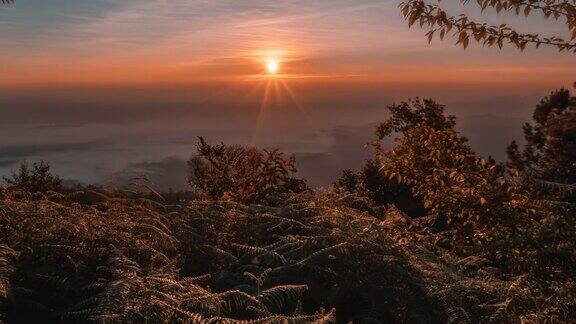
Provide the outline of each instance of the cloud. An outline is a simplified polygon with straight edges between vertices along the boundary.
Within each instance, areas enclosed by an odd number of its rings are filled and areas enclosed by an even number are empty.
[[[396,16],[384,9],[396,7],[387,1],[363,1],[336,0],[328,2],[255,0],[251,1],[224,0],[220,1],[192,0],[158,1],[152,0],[110,2],[101,0],[90,6],[77,4],[60,6],[68,9],[58,13],[58,3],[45,10],[45,5],[28,5],[25,11],[17,7],[12,13],[20,19],[10,18],[16,26],[0,35],[14,45],[0,53],[0,57],[10,57],[12,63],[6,73],[14,83],[27,83],[26,78],[48,83],[81,78],[83,82],[95,81],[97,75],[101,78],[104,70],[109,76],[107,82],[118,80],[118,72],[133,82],[151,78],[158,81],[160,71],[178,72],[182,65],[201,66],[223,62],[227,59],[254,58],[263,50],[282,50],[297,58],[317,55],[321,52],[334,54],[338,49],[367,47],[366,37],[372,30],[382,37],[382,30],[392,28],[387,20],[375,16],[376,11],[389,18]],[[201,70],[187,76],[201,76]],[[170,78],[164,77],[163,81],[169,82]]]

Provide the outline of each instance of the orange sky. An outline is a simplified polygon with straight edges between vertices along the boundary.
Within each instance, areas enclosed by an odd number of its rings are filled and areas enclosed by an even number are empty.
[[[373,138],[375,125],[386,117],[386,105],[415,97],[431,97],[447,106],[448,112],[457,116],[459,128],[479,153],[503,159],[506,145],[513,139],[521,139],[521,125],[530,119],[534,105],[552,90],[571,86],[576,79],[576,56],[544,48],[523,52],[508,48],[501,50],[472,45],[465,51],[454,45],[453,39],[428,43],[423,30],[407,28],[394,0],[220,0],[216,1],[198,0],[17,0],[15,5],[0,7],[0,176],[5,175],[21,160],[48,160],[58,174],[94,183],[135,166],[165,167],[170,176],[160,178],[186,179],[184,174],[173,174],[175,160],[182,170],[198,136],[205,136],[209,141],[276,147],[297,155],[301,171],[315,184],[329,184],[345,168],[358,168],[369,154],[364,145]],[[488,10],[482,18],[492,25],[508,21],[525,31],[553,35],[564,28],[537,17],[504,17]],[[267,58],[280,62],[280,75],[273,77],[286,83],[276,82],[265,97],[268,77],[263,75]],[[479,18],[479,12],[456,2],[442,1],[453,14],[465,13]]]
[[[37,0],[22,0],[16,6],[0,8],[0,39],[3,45],[0,51],[0,59],[3,63],[0,81],[1,86],[96,84],[173,84],[220,81],[244,80],[262,72],[266,58],[273,57],[281,62],[283,71],[294,77],[313,79],[329,78],[333,81],[396,83],[483,83],[570,84],[576,73],[573,55],[557,53],[552,50],[530,50],[523,54],[511,49],[501,51],[474,46],[465,52],[452,44],[452,40],[427,44],[422,29],[409,30],[401,18],[394,1],[354,1],[338,0],[327,2],[288,1],[282,2],[258,0],[241,3],[234,1],[209,2],[203,1],[130,1],[119,3],[102,0],[86,4],[58,0],[48,6]],[[514,19],[522,27],[555,31],[561,28],[537,18],[530,20]],[[505,18],[489,13],[487,19],[495,23]],[[468,7],[455,7],[454,10],[469,11]]]

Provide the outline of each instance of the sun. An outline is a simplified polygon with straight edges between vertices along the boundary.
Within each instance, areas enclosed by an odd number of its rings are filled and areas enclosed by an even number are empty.
[[[273,75],[273,74],[277,74],[279,70],[279,66],[278,61],[274,59],[271,59],[266,62],[266,69],[267,73]]]

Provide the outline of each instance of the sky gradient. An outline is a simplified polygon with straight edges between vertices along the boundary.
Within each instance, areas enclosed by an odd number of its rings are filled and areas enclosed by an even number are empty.
[[[373,127],[386,116],[385,105],[415,96],[432,97],[445,104],[459,119],[460,128],[478,152],[502,158],[506,143],[519,137],[521,124],[529,119],[531,111],[540,98],[556,88],[568,87],[576,80],[575,56],[546,49],[519,52],[513,49],[497,50],[473,45],[466,51],[453,45],[453,40],[427,42],[422,29],[408,29],[397,8],[398,1],[352,0],[299,1],[229,0],[126,0],[120,1],[18,0],[15,5],[0,7],[0,173],[5,174],[20,160],[48,159],[58,172],[68,177],[90,182],[102,181],[126,171],[176,169],[173,163],[184,160],[193,150],[196,136],[206,136],[208,140],[279,147],[298,156],[304,173],[316,184],[326,184],[340,169],[357,167],[370,154],[362,145],[372,138]],[[563,29],[561,25],[551,24],[538,17],[513,19],[513,24],[526,31],[553,33]],[[270,87],[265,100],[268,78],[262,76],[268,58],[279,60],[281,74]],[[472,7],[451,3],[448,9],[454,13],[480,14]],[[488,12],[484,19],[495,25],[511,17]]]

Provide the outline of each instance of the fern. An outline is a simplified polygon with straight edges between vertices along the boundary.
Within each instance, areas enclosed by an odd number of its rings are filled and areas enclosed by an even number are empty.
[[[205,248],[209,250],[218,258],[224,261],[229,264],[234,264],[238,262],[239,261],[237,257],[228,252],[221,249],[217,247],[209,245],[204,245],[204,249]]]
[[[322,258],[326,257],[330,257],[332,253],[343,255],[347,255],[349,252],[350,243],[344,242],[331,246],[327,247],[313,253],[305,259],[298,262],[299,265],[310,264],[315,262]]]
[[[448,319],[447,323],[452,324],[472,324],[472,322],[468,314],[463,308],[459,307],[454,307],[456,308],[449,308],[448,311]]]
[[[542,207],[549,208],[553,210],[558,210],[569,211],[576,210],[576,203],[574,203],[562,201],[550,200],[540,199],[534,201],[533,204],[538,207]]]
[[[449,233],[429,231],[423,224],[427,218],[413,220],[390,207],[383,219],[374,218],[368,210],[333,203],[340,200],[337,192],[287,195],[281,205],[244,205],[238,202],[211,200],[194,200],[181,205],[161,208],[139,198],[138,193],[128,195],[124,192],[106,191],[107,200],[94,205],[73,203],[70,196],[62,193],[58,204],[42,199],[31,202],[31,194],[0,191],[0,293],[0,312],[6,320],[25,322],[48,320],[67,322],[146,322],[263,323],[406,322],[484,322],[494,318],[512,321],[520,317],[534,319],[556,318],[569,321],[576,289],[570,269],[574,267],[570,229],[574,222],[560,214],[546,214],[530,223],[534,229],[518,223],[518,229],[533,236],[513,235],[505,231],[497,240],[483,242],[481,246],[459,245],[457,252],[437,246]],[[515,250],[525,252],[533,260],[523,264],[534,270],[521,281],[503,280],[517,277],[516,263],[506,263]],[[558,274],[553,281],[537,276],[539,269],[548,265]],[[481,235],[473,238],[479,240],[486,238]],[[333,309],[326,313],[321,307]]]
[[[256,298],[260,301],[265,305],[266,305],[267,309],[275,313],[282,313],[285,309],[287,304],[297,302],[301,296],[305,293],[309,286],[303,285],[286,285],[284,286],[277,286],[264,291]]]
[[[260,262],[260,259],[265,258],[270,258],[270,260],[278,262],[282,264],[289,262],[285,257],[273,251],[270,251],[264,248],[259,247],[249,246],[235,243],[231,246],[235,247],[249,256],[254,257],[253,262]]]
[[[5,245],[0,245],[0,300],[5,299],[7,296],[10,289],[10,283],[9,277],[15,269],[13,264],[14,260],[18,255],[18,253],[9,247]]]
[[[245,310],[249,308],[256,309],[266,312],[267,310],[266,306],[259,299],[237,290],[233,290],[211,296],[210,298],[217,298],[222,300],[228,313],[231,313],[232,311]]]

